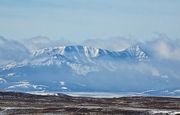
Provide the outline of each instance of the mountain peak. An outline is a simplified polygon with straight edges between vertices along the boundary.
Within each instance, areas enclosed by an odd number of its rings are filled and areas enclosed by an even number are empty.
[[[136,57],[138,61],[144,61],[148,60],[149,56],[148,55],[143,49],[140,45],[136,44],[137,45],[134,45],[128,48],[127,50],[130,54],[132,56]]]

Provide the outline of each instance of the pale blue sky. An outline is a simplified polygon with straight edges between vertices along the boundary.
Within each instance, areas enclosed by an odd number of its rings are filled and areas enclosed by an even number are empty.
[[[8,38],[13,38],[17,39],[28,38],[35,36],[42,35],[47,36],[51,38],[63,38],[71,40],[77,40],[93,38],[103,38],[121,36],[132,36],[137,39],[144,39],[153,37],[155,33],[163,33],[167,35],[172,38],[180,38],[180,0],[0,0],[0,34]]]

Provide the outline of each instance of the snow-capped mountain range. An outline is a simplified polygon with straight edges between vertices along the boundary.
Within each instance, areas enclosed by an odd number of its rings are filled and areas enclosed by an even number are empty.
[[[47,48],[34,51],[32,57],[31,63],[34,63],[35,65],[40,63],[40,65],[47,65],[54,64],[58,65],[60,64],[67,63],[86,64],[90,64],[98,60],[110,59],[125,60],[141,61],[145,61],[148,59],[148,55],[138,46],[134,46],[127,49],[123,51],[111,51],[103,49],[98,48],[94,48],[85,46],[65,46],[63,47]]]
[[[153,89],[163,91],[163,89],[173,90],[177,88],[177,84],[180,80],[175,78],[170,78],[166,75],[159,73],[159,71],[153,68],[150,63],[152,58],[150,53],[144,49],[139,45],[135,45],[121,51],[112,51],[104,49],[85,46],[76,45],[74,46],[66,46],[45,48],[31,51],[31,55],[26,59],[19,62],[15,62],[11,63],[1,66],[0,71],[0,87],[2,90],[25,91],[25,92],[34,91],[93,91],[107,92],[132,91],[142,92]],[[142,68],[147,68],[149,69],[142,70]]]
[[[55,66],[55,65],[60,67],[67,66],[71,68],[76,74],[84,75],[88,73],[93,71],[92,67],[95,69],[97,67],[99,67],[99,69],[104,68],[111,70],[112,69],[110,65],[107,64],[128,62],[135,63],[139,62],[148,61],[148,54],[147,54],[137,45],[134,46],[129,48],[122,51],[112,51],[104,49],[88,47],[86,46],[82,46],[78,45],[80,46],[71,46],[53,47],[35,50],[36,51],[32,51],[32,54],[29,59],[23,61],[19,63],[10,63],[6,65],[2,66],[2,70],[7,70],[17,68],[21,68],[27,66]],[[87,69],[90,71],[83,70],[84,67],[88,67]],[[93,66],[96,66],[95,68]]]

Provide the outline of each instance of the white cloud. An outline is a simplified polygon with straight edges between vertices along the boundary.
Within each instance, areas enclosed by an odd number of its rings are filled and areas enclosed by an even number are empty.
[[[53,40],[45,36],[38,36],[34,37],[31,38],[27,39],[26,39],[20,42],[23,44],[30,50],[43,49],[41,48],[53,47],[62,46],[71,44],[71,42],[63,39]]]
[[[151,41],[151,45],[150,43],[151,47],[155,52],[157,56],[158,57],[163,59],[172,60],[180,61],[180,46],[178,42],[179,41],[175,41],[171,40],[171,41],[166,39],[162,39],[160,40],[156,40],[152,42]]]
[[[29,51],[25,46],[18,42],[17,41],[5,39],[5,38],[1,36],[0,39],[0,64],[4,64],[14,61],[21,61],[28,58],[29,56]]]
[[[113,37],[115,38],[100,39],[90,39],[86,40],[81,44],[93,47],[102,48],[112,50],[120,51],[125,49],[131,46],[132,45],[137,43],[138,42],[129,38],[121,37]]]
[[[135,65],[134,69],[135,69],[140,72],[145,74],[155,76],[156,77],[161,76],[161,74],[159,70],[155,67],[153,67],[153,66],[146,63],[141,63],[136,65]]]

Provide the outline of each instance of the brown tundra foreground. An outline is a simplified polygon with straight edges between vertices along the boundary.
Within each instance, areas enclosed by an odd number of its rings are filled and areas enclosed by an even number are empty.
[[[153,97],[147,96],[149,97],[141,96],[128,97],[112,98],[101,98],[79,97],[73,97],[62,94],[54,95],[36,95],[23,93],[7,92],[0,92],[0,115],[13,115],[20,114],[43,115],[43,114],[50,115],[59,115],[57,114],[64,115],[110,115],[108,114],[113,115],[115,114],[120,115],[149,115],[153,114],[158,115],[180,115],[180,98],[160,97]]]

